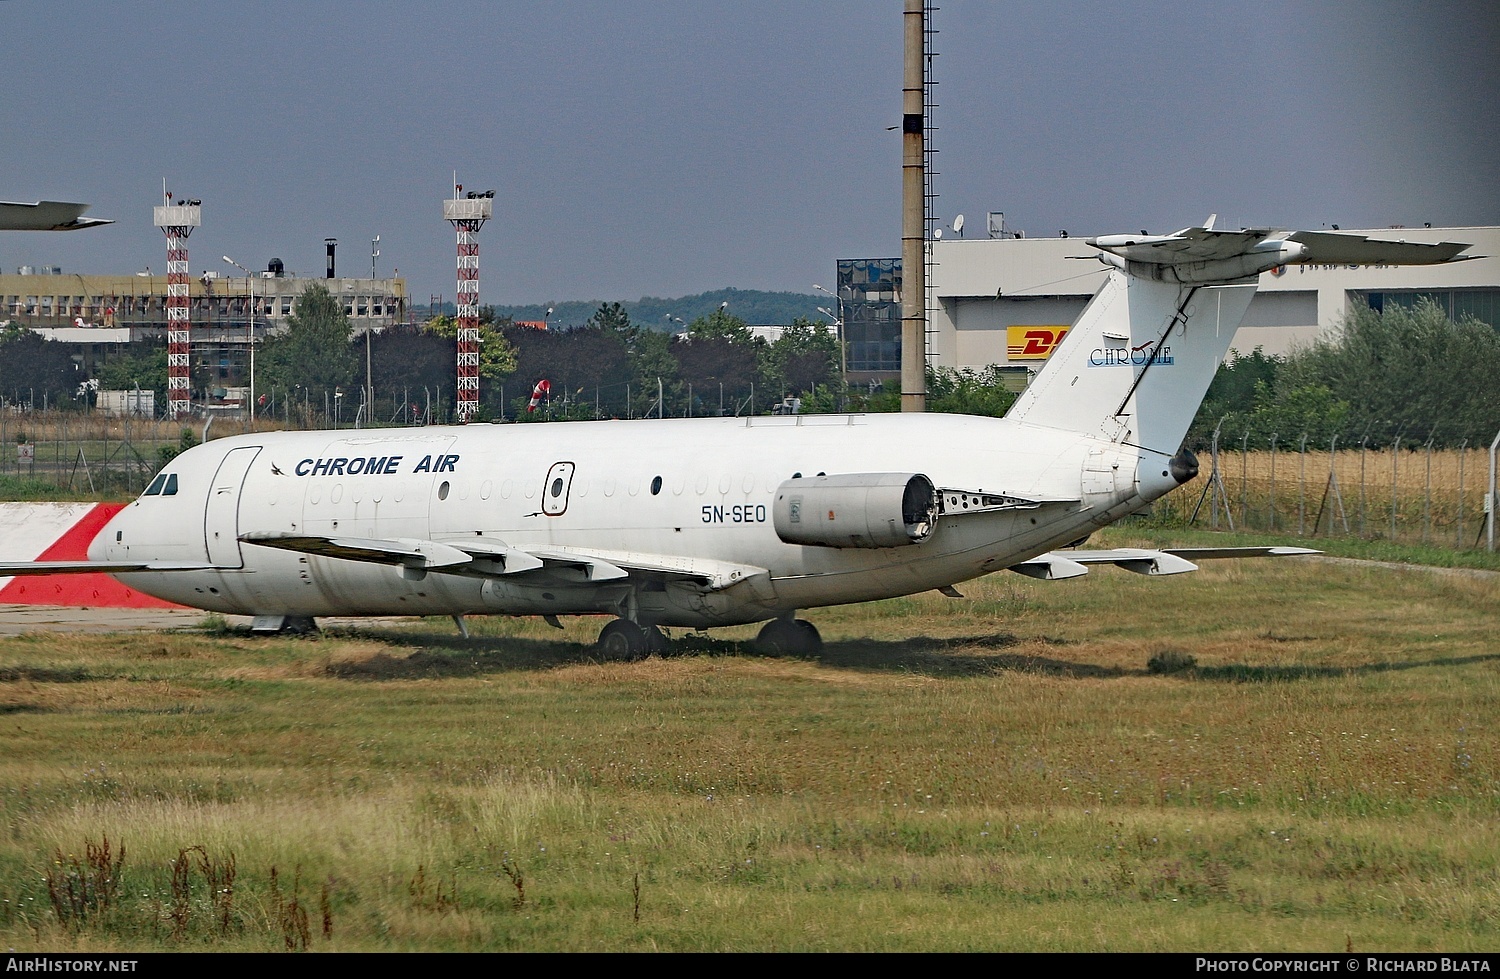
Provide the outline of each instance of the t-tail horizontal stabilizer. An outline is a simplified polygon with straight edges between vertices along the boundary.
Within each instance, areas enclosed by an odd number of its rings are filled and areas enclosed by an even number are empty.
[[[1038,375],[1016,400],[1007,417],[1031,424],[1070,431],[1174,455],[1253,298],[1260,274],[1284,265],[1313,262],[1330,263],[1438,264],[1461,259],[1467,244],[1380,240],[1363,235],[1322,232],[1286,232],[1267,229],[1215,230],[1208,224],[1165,235],[1110,235],[1087,239],[1113,271]]]
[[[1371,264],[1416,265],[1440,264],[1474,256],[1460,256],[1469,244],[1449,242],[1427,243],[1372,238],[1366,235],[1336,232],[1276,231],[1269,229],[1214,230],[1210,227],[1194,227],[1166,235],[1107,235],[1085,240],[1101,250],[1100,261],[1139,277],[1188,284],[1218,284],[1245,280],[1287,264]]]

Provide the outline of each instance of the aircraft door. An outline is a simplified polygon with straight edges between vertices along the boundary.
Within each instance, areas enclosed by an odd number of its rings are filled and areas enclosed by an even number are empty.
[[[575,467],[573,462],[557,462],[552,465],[547,475],[543,493],[543,513],[549,516],[558,516],[563,514],[567,508],[569,491]]]
[[[240,568],[243,564],[238,537],[238,519],[241,490],[251,464],[262,448],[256,446],[233,449],[224,457],[209,487],[204,524],[208,558],[210,562],[223,567]]]

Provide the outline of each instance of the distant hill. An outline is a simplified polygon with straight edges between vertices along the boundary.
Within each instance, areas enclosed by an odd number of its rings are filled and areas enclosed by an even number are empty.
[[[681,328],[667,316],[677,317],[686,322],[708,315],[728,301],[728,311],[749,324],[789,324],[799,317],[823,319],[816,307],[834,302],[830,297],[819,295],[726,288],[679,298],[644,297],[634,301],[620,301],[633,322],[639,326],[664,330]],[[520,320],[546,320],[555,327],[579,326],[585,323],[606,300],[574,300],[554,303],[552,316],[546,317],[547,304],[495,306],[497,316]],[[433,314],[426,306],[417,306],[414,313],[419,319]],[[444,303],[436,312],[454,315],[454,304]]]

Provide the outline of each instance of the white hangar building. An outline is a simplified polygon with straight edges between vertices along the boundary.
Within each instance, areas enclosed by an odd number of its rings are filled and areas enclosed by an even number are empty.
[[[968,240],[942,239],[931,243],[931,263],[928,271],[929,361],[935,367],[981,369],[994,364],[1020,374],[1046,359],[1061,330],[1072,324],[1102,282],[1107,270],[1082,238],[996,238]],[[1266,354],[1280,355],[1334,329],[1355,303],[1382,309],[1389,305],[1413,305],[1420,297],[1431,297],[1453,316],[1472,315],[1500,329],[1500,227],[1423,228],[1350,231],[1377,239],[1472,243],[1468,253],[1485,257],[1438,266],[1324,265],[1291,266],[1261,276],[1260,287],[1232,344],[1232,350],[1247,354],[1259,346]]]

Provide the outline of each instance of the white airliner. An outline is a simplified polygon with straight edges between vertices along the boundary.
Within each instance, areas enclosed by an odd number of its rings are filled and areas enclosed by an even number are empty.
[[[630,659],[664,647],[660,626],[706,628],[764,621],[761,645],[782,652],[814,652],[821,639],[796,610],[941,590],[1000,569],[1051,579],[1085,574],[1090,563],[1109,563],[1147,575],[1194,571],[1192,559],[1309,552],[1295,548],[1054,551],[1138,509],[1196,475],[1197,460],[1178,448],[1264,271],[1296,261],[1433,263],[1454,260],[1468,245],[1379,242],[1358,236],[1214,230],[1208,225],[1165,236],[1112,236],[1088,240],[1114,269],[1057,351],[1003,419],[935,414],[830,415],[652,420],[244,435],[212,441],[179,455],[95,538],[87,562],[0,564],[0,575],[105,570],[139,591],[206,610],[252,615],[256,630],[309,630],[319,615],[451,614],[459,624],[470,614],[613,616],[598,639],[602,655]]]

